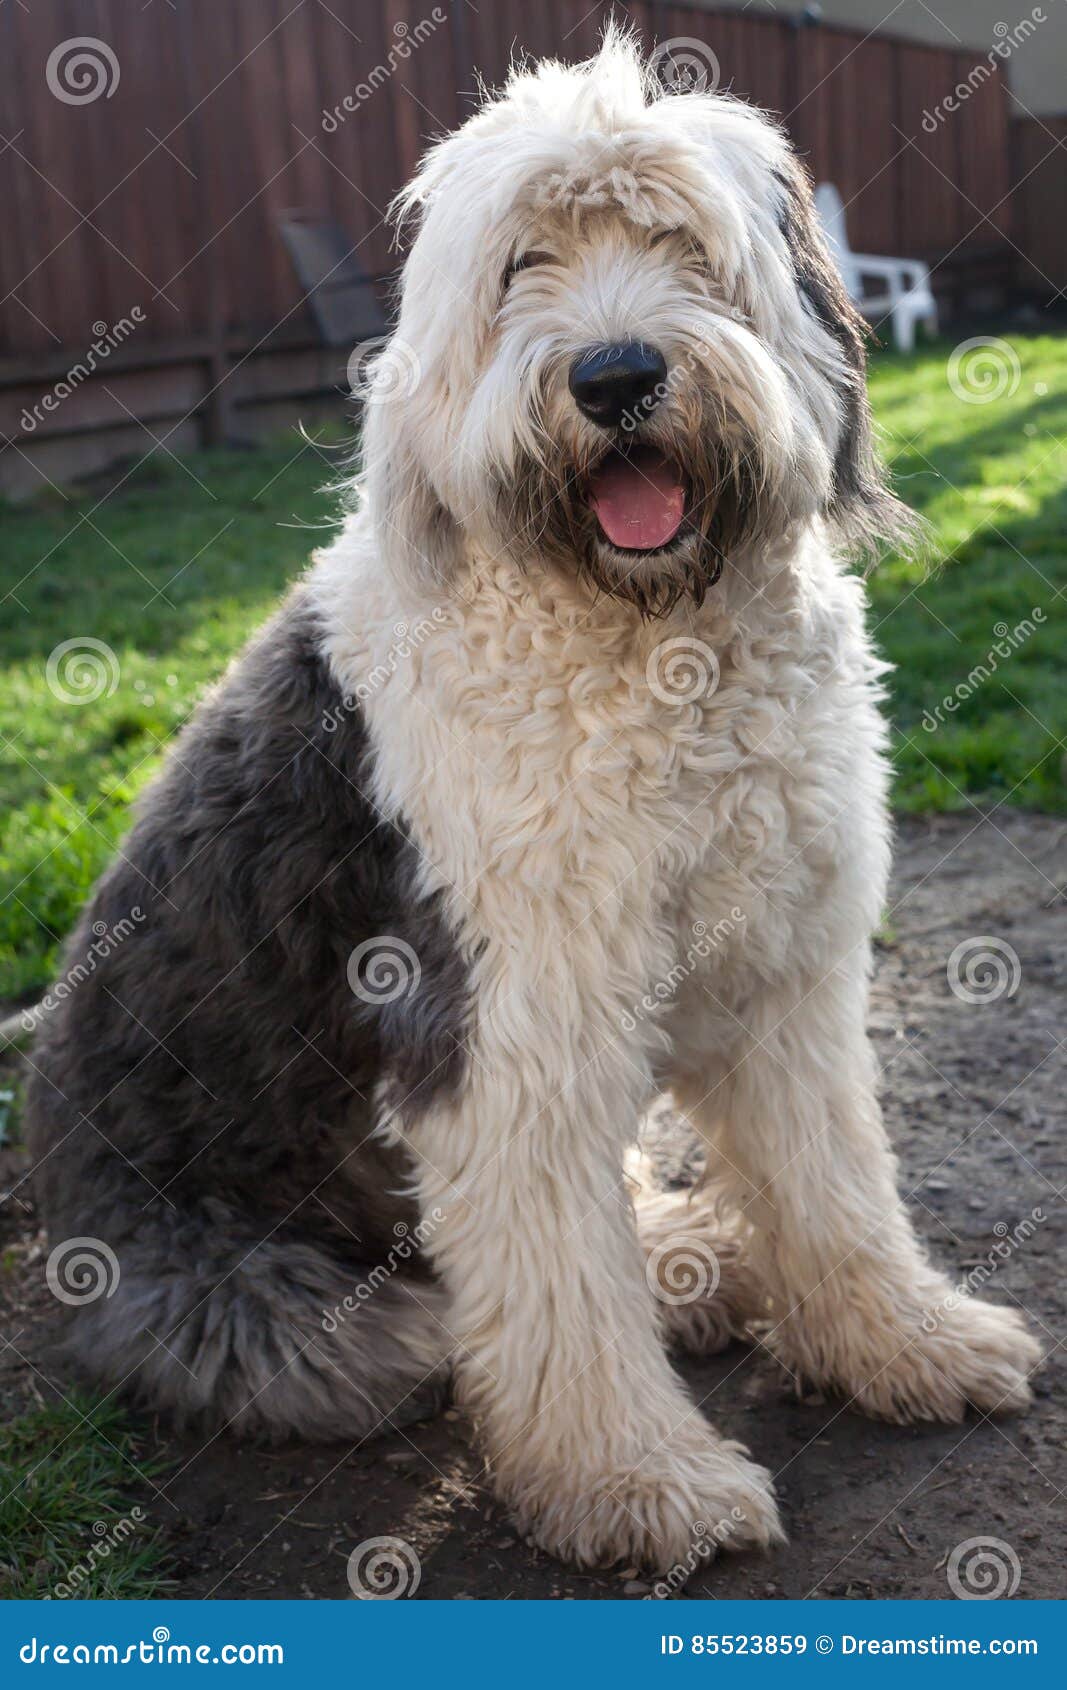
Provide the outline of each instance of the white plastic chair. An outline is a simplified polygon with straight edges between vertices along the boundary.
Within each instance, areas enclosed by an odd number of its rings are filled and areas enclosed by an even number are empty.
[[[889,317],[896,346],[906,353],[914,348],[916,323],[925,322],[931,334],[936,334],[938,323],[937,305],[932,292],[928,268],[914,260],[854,253],[849,246],[844,205],[840,193],[832,183],[819,184],[815,191],[816,208],[826,237],[840,268],[845,285],[853,301],[868,319],[874,322]],[[864,285],[870,282],[876,291],[867,291]]]

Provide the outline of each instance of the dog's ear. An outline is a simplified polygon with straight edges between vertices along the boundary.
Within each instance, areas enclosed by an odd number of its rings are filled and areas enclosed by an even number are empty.
[[[870,329],[849,296],[820,226],[808,175],[797,159],[776,173],[780,191],[779,222],[803,307],[836,342],[840,355],[840,376],[835,384],[840,422],[833,462],[833,487],[826,514],[848,543],[872,553],[891,543],[911,550],[920,524],[891,491],[874,442],[866,379],[866,348]]]
[[[432,484],[428,468],[420,460],[413,445],[417,432],[413,398],[371,399],[364,409],[361,483],[389,564],[404,578],[421,589],[446,586],[457,577],[462,559],[460,528]]]

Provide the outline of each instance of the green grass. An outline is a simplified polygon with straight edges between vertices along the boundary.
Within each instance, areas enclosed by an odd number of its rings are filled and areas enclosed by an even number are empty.
[[[153,1469],[138,1461],[138,1446],[119,1409],[72,1400],[69,1405],[29,1413],[0,1428],[0,1598],[147,1598],[166,1590],[165,1562],[156,1531],[151,1493],[137,1473],[150,1477]]]
[[[46,983],[54,963],[56,937],[68,932],[92,884],[128,825],[130,803],[155,772],[161,748],[304,564],[336,502],[320,490],[339,473],[339,454],[323,455],[291,436],[273,450],[203,453],[176,463],[160,452],[105,499],[98,488],[0,511],[0,594],[13,593],[0,607],[0,663],[4,673],[0,720],[0,913],[0,999],[17,999]],[[119,662],[115,689],[88,704],[58,702],[47,684],[46,661],[58,644],[85,636],[105,642]]]
[[[292,436],[271,451],[203,453],[178,464],[160,452],[107,498],[88,490],[0,513],[0,594],[14,592],[0,607],[1,742],[0,907],[0,998],[19,999],[49,979],[56,947],[127,824],[129,804],[157,766],[161,747],[304,563],[335,505],[321,488],[338,473],[339,456],[306,449]],[[963,808],[970,798],[1064,811],[1067,801],[1058,741],[1067,731],[1067,693],[1059,674],[1060,591],[1067,582],[1067,337],[1011,336],[1019,366],[1015,389],[987,403],[965,403],[947,382],[948,343],[905,358],[883,354],[872,374],[872,393],[883,442],[904,496],[932,523],[934,567],[890,559],[871,579],[872,624],[883,653],[897,666],[890,682],[897,776],[894,801],[904,810]],[[58,644],[87,636],[106,642],[119,661],[115,690],[88,705],[58,703],[46,682],[45,661]],[[997,624],[1018,625],[1037,606],[1048,618],[933,732],[922,721],[994,648]]]
[[[964,402],[951,390],[946,373],[951,347],[946,344],[908,358],[883,358],[873,372],[871,390],[883,444],[902,495],[932,526],[934,567],[889,559],[871,578],[872,625],[883,653],[897,666],[891,681],[891,714],[894,728],[897,808],[910,811],[966,809],[968,799],[1063,812],[1067,798],[1060,741],[1067,733],[1067,696],[1062,665],[1067,555],[1067,337],[1011,337],[1018,372],[994,354],[1015,390],[983,403]],[[981,663],[989,672],[952,711],[934,712]],[[1003,626],[1014,631],[1028,617],[1035,631],[1008,645],[1007,657],[994,652]]]

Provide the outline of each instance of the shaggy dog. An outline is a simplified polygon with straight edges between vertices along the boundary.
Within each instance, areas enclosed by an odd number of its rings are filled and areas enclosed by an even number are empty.
[[[417,227],[403,277],[399,322],[370,388],[359,495],[339,534],[185,729],[70,944],[71,960],[136,912],[136,927],[45,1021],[31,1109],[38,1186],[56,1257],[96,1239],[117,1270],[72,1319],[77,1354],[99,1382],[171,1411],[267,1435],[354,1439],[432,1411],[449,1387],[473,1417],[499,1493],[540,1545],[585,1565],[626,1558],[664,1569],[686,1556],[696,1529],[737,1547],[780,1536],[770,1475],[706,1423],[669,1363],[668,1346],[713,1349],[747,1328],[795,1374],[893,1421],[1022,1407],[1038,1349],[1014,1312],[959,1295],[926,1259],[898,1197],[865,1027],[872,932],[883,904],[890,853],[878,664],[864,630],[864,591],[843,557],[907,527],[875,461],[865,392],[863,334],[817,230],[807,183],[778,127],[733,98],[662,94],[615,35],[592,64],[526,71],[427,156],[400,209]],[[623,1161],[651,1098],[668,1091],[708,1143],[709,1175],[696,1195],[636,1193]],[[679,1290],[675,1247],[701,1280]]]

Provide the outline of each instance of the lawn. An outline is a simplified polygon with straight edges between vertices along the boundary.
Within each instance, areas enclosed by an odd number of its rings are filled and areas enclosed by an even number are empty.
[[[21,1000],[46,983],[57,945],[127,824],[129,802],[151,777],[164,746],[329,528],[336,499],[323,488],[341,472],[343,449],[307,446],[294,434],[267,451],[204,453],[179,462],[161,451],[111,489],[91,488],[0,511],[0,660],[6,673],[0,709],[3,811],[0,856],[0,1000]],[[891,683],[898,807],[909,810],[962,808],[973,801],[1067,810],[1060,740],[1067,732],[1067,690],[1058,676],[1062,593],[1067,586],[1067,338],[1012,336],[1012,355],[996,353],[999,396],[962,399],[947,379],[951,345],[942,343],[906,359],[883,354],[872,374],[872,394],[885,448],[904,495],[932,524],[932,566],[890,558],[871,579],[872,621],[881,650],[896,666]],[[66,642],[88,639],[111,649],[89,653],[94,672],[55,652]],[[51,655],[54,687],[75,697],[62,703],[48,684]],[[77,702],[83,686],[103,696]]]
[[[1067,736],[1067,698],[1062,663],[1067,557],[1067,338],[1013,336],[973,363],[964,357],[956,385],[978,397],[960,399],[948,380],[952,346],[945,344],[910,358],[884,357],[874,368],[871,391],[884,449],[902,496],[928,520],[932,535],[931,553],[922,565],[889,558],[871,578],[872,626],[883,654],[896,666],[891,682],[896,806],[909,811],[963,809],[975,801],[1062,812],[1067,806],[1062,740]]]
[[[0,1501],[0,1598],[131,1599],[166,1593],[165,1562],[151,1497],[152,1474],[159,1466],[139,1461],[140,1447],[121,1410],[73,1398],[53,1408],[40,1408],[0,1427],[0,1472],[4,1479]]]

